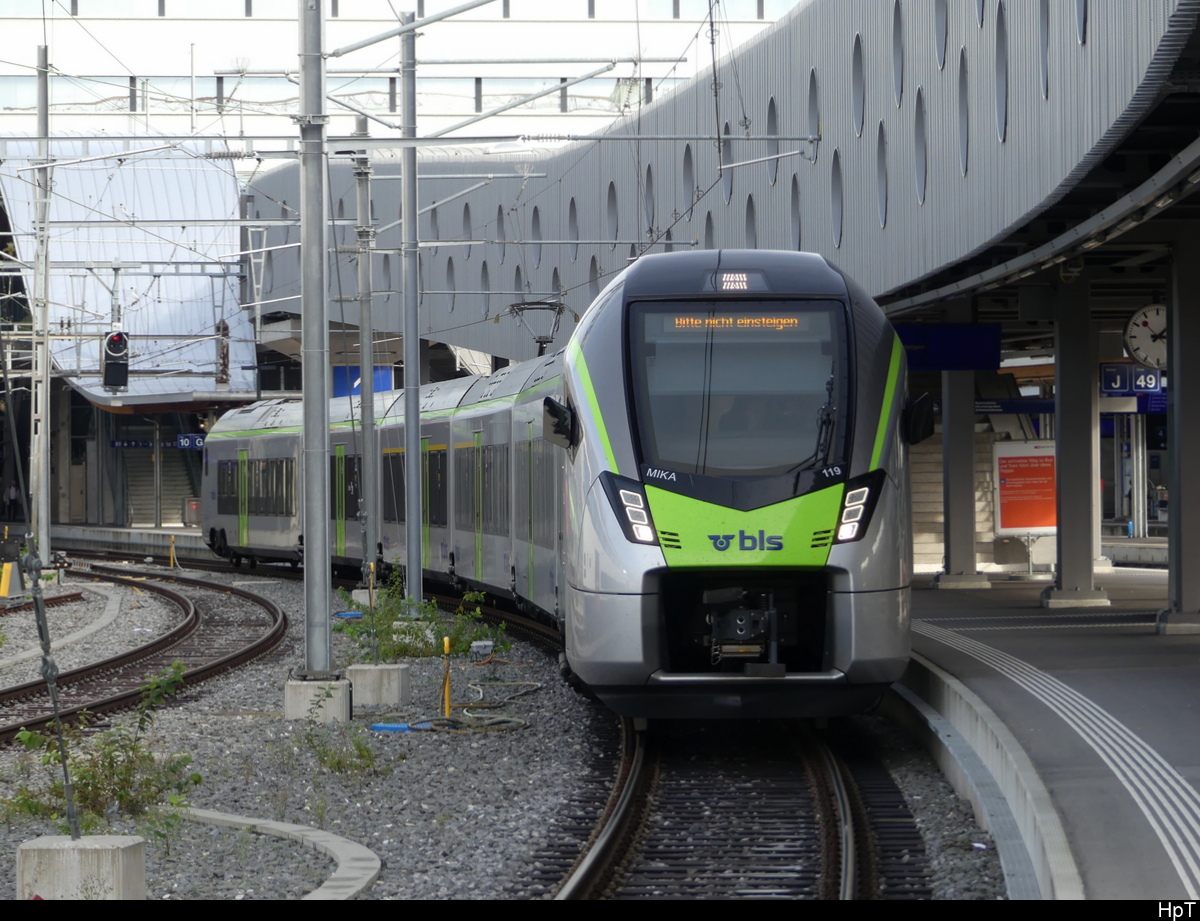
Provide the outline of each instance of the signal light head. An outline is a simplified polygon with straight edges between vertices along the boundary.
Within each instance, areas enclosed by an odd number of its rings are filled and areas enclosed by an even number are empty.
[[[127,359],[129,351],[129,341],[127,335],[121,331],[112,331],[105,336],[104,345],[104,356],[109,359]]]
[[[122,331],[114,330],[105,335],[101,351],[101,370],[102,382],[105,387],[113,390],[126,388],[128,384],[130,343],[128,335]]]

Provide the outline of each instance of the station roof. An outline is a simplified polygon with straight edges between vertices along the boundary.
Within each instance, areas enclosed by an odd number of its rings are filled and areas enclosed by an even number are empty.
[[[48,217],[50,332],[54,369],[96,405],[118,411],[181,408],[254,398],[255,334],[247,314],[239,305],[239,189],[232,170],[183,147],[100,139],[54,138],[49,152],[54,159]],[[28,320],[28,298],[34,294],[37,206],[38,143],[29,139],[7,139],[0,157],[0,203],[13,237],[6,268],[18,277],[5,317]],[[129,388],[117,393],[104,388],[99,375],[102,336],[112,329],[123,329],[131,340]]]

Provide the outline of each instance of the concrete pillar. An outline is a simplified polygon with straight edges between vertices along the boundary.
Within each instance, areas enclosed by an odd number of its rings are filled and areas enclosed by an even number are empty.
[[[986,578],[977,573],[974,462],[975,384],[973,371],[943,371],[942,376],[943,475],[945,577],[938,580],[939,587],[954,583],[958,588],[964,585],[989,586]],[[971,579],[956,578],[970,575]]]
[[[50,491],[52,508],[51,515],[52,523],[71,522],[70,503],[70,485],[72,441],[71,436],[71,388],[60,383],[51,394],[52,414],[52,452],[54,468]]]
[[[1144,538],[1148,536],[1147,514],[1148,496],[1146,422],[1144,416],[1132,413],[1129,417],[1129,450],[1131,470],[1130,501],[1130,517],[1133,523],[1133,538]]]
[[[942,371],[942,382],[944,572],[937,577],[937,588],[991,588],[986,576],[977,572],[975,489],[974,475],[975,371]],[[949,305],[945,316],[949,322],[970,323],[974,318],[971,302],[963,300]]]
[[[943,484],[943,515],[944,571],[935,581],[938,588],[990,588],[989,578],[977,572],[975,490],[974,473],[975,371],[942,371]],[[974,319],[971,301],[961,300],[948,305],[945,319],[953,323],[971,323]]]
[[[1056,584],[1046,589],[1041,599],[1044,607],[1108,606],[1108,594],[1095,588],[1094,574],[1099,518],[1099,444],[1098,377],[1096,333],[1090,319],[1088,284],[1084,275],[1071,284],[1058,286],[1055,307],[1056,387],[1055,394],[1056,433],[1057,527],[1056,539],[1058,563]]]
[[[1195,424],[1196,413],[1200,406],[1200,371],[1195,364],[1196,349],[1200,344],[1200,314],[1196,306],[1196,292],[1200,283],[1200,240],[1193,234],[1176,241],[1173,254],[1171,294],[1168,305],[1168,452],[1167,456],[1169,508],[1168,529],[1169,578],[1168,607],[1159,615],[1159,633],[1200,633],[1200,506],[1200,481],[1195,474],[1195,460],[1200,454],[1200,427]]]

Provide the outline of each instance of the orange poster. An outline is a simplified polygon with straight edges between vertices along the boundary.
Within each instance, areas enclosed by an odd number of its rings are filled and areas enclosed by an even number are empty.
[[[1032,442],[1022,444],[1004,443],[1004,449],[997,451],[995,472],[997,485],[998,507],[997,533],[1045,533],[1056,528],[1056,491],[1054,443]]]

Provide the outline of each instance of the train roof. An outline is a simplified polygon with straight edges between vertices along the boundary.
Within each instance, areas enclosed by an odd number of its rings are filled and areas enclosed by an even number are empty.
[[[561,373],[561,351],[500,369],[488,377],[465,377],[423,385],[420,394],[420,412],[427,413],[464,408],[481,402],[513,396]],[[300,429],[304,425],[302,400],[294,399],[275,399],[256,403],[227,412],[211,427],[210,434],[263,431],[274,429]],[[375,398],[376,418],[402,420],[404,413],[404,390],[376,391]],[[358,396],[343,396],[330,400],[330,426],[353,421],[358,418]]]
[[[501,369],[483,381],[483,386],[477,394],[473,389],[471,402],[495,399],[516,395],[548,377],[559,373],[561,351],[549,356],[544,356]]]
[[[683,253],[645,255],[623,271],[621,278],[626,300],[641,297],[686,297],[690,295],[712,296],[715,292],[728,295],[733,292],[718,292],[713,281],[716,272],[757,272],[765,282],[765,289],[756,289],[756,293],[781,296],[794,295],[826,297],[846,297],[847,283],[842,273],[819,255],[811,253],[764,250],[700,250]]]
[[[281,398],[259,402],[231,410],[222,415],[209,430],[210,435],[224,432],[268,429],[302,425],[302,406],[299,400]]]

